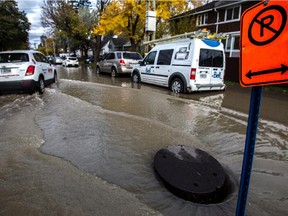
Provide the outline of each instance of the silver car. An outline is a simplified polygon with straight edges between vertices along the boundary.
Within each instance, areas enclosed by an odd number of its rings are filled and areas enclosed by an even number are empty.
[[[142,56],[137,52],[116,51],[116,52],[109,53],[103,56],[99,62],[97,62],[96,70],[98,74],[102,72],[111,74],[111,76],[116,76],[120,74],[130,74],[134,65],[139,63],[138,62],[142,59]]]
[[[33,93],[38,90],[41,95],[44,92],[45,86],[57,80],[57,73],[55,68],[49,61],[41,52],[28,50],[17,50],[13,51],[8,51],[0,52],[0,93],[4,92],[19,91],[23,91]]]

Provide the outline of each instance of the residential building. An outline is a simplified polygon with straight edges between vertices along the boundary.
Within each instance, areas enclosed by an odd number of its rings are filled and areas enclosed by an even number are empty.
[[[117,51],[127,51],[129,50],[131,46],[129,40],[125,37],[119,36],[113,35],[115,36],[106,36],[104,37],[102,42],[101,45],[100,55],[103,55],[110,52]]]

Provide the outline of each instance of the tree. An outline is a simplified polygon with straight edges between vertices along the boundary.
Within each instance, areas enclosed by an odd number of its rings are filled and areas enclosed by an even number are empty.
[[[19,11],[17,3],[13,0],[9,1],[0,1],[0,27],[1,25],[0,32],[0,50],[17,49],[28,49],[29,47],[29,35],[30,25],[31,25],[28,20],[25,13]]]
[[[113,34],[120,34],[128,36],[133,50],[137,50],[141,43],[144,39],[145,31],[146,8],[147,0],[130,0],[120,1],[114,0],[104,11],[101,17],[99,25],[95,27],[94,32],[96,34],[104,35]],[[160,38],[164,35],[169,33],[169,28],[167,20],[172,16],[182,13],[187,10],[192,5],[196,6],[204,0],[191,0],[187,1],[179,0],[168,0],[166,1],[156,0],[156,26],[157,32],[156,37]]]
[[[144,31],[145,18],[146,2],[145,0],[128,0],[124,1],[114,1],[104,10],[102,15],[100,21],[99,25],[94,29],[94,34],[106,35],[111,34],[120,34],[128,36],[131,44],[132,50],[136,50],[142,40],[143,40],[145,32]]]
[[[175,35],[182,34],[194,31],[196,30],[196,21],[195,17],[187,16],[180,19],[175,21],[176,20],[171,21],[169,26],[171,35]]]
[[[98,58],[100,50],[101,40],[101,36],[93,34],[93,29],[98,23],[99,18],[106,5],[109,4],[110,0],[103,0],[97,1],[96,9],[91,9],[86,3],[90,1],[78,0],[71,0],[67,3],[63,1],[57,2],[46,2],[43,8],[42,15],[42,26],[49,26],[54,34],[54,38],[55,36],[57,42],[59,38],[65,38],[66,44],[71,50],[73,47],[84,50],[85,55],[87,55],[87,51],[91,46],[94,51],[96,57]]]
[[[82,40],[86,40],[86,35],[87,29],[82,24],[78,18],[78,11],[75,11],[71,5],[64,2],[65,1],[61,1],[56,3],[52,2],[47,2],[43,7],[41,19],[42,25],[46,27],[50,27],[52,32],[56,33],[57,32],[63,32],[62,35],[64,34],[65,35],[69,38],[82,41]],[[68,45],[70,48],[69,44]]]
[[[175,20],[170,20],[169,25],[169,27],[171,35],[183,34],[184,33],[191,32],[196,30],[196,20],[194,16],[183,16],[183,18]],[[202,5],[209,2],[209,0],[191,0],[188,5],[193,5],[194,8]],[[189,9],[190,8],[186,9],[189,10]]]

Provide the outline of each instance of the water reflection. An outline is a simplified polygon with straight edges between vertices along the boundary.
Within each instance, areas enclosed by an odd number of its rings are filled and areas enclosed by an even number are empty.
[[[91,66],[87,65],[83,65],[77,68],[70,67],[66,68],[61,66],[58,66],[59,76],[60,79],[77,80],[88,82],[100,83],[110,85],[123,86],[125,82],[130,81],[130,77],[128,73],[128,75],[123,75],[120,77],[114,78],[116,77],[111,77],[111,75],[102,73],[101,74],[97,74],[95,68]]]

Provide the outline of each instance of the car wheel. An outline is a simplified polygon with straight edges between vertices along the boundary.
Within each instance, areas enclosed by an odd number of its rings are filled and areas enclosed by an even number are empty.
[[[38,86],[38,90],[39,94],[43,94],[45,89],[45,83],[43,77],[39,77]]]
[[[100,67],[98,65],[96,68],[96,73],[99,74],[101,73]]]
[[[55,72],[54,74],[53,83],[57,82],[58,80],[57,73]]]
[[[177,78],[173,79],[170,85],[172,92],[176,93],[180,93],[183,92],[184,88],[183,82],[180,78]]]
[[[118,76],[118,74],[115,68],[112,68],[111,72],[111,76],[114,77]]]
[[[132,82],[136,83],[140,83],[140,78],[139,73],[135,72],[132,74]]]

